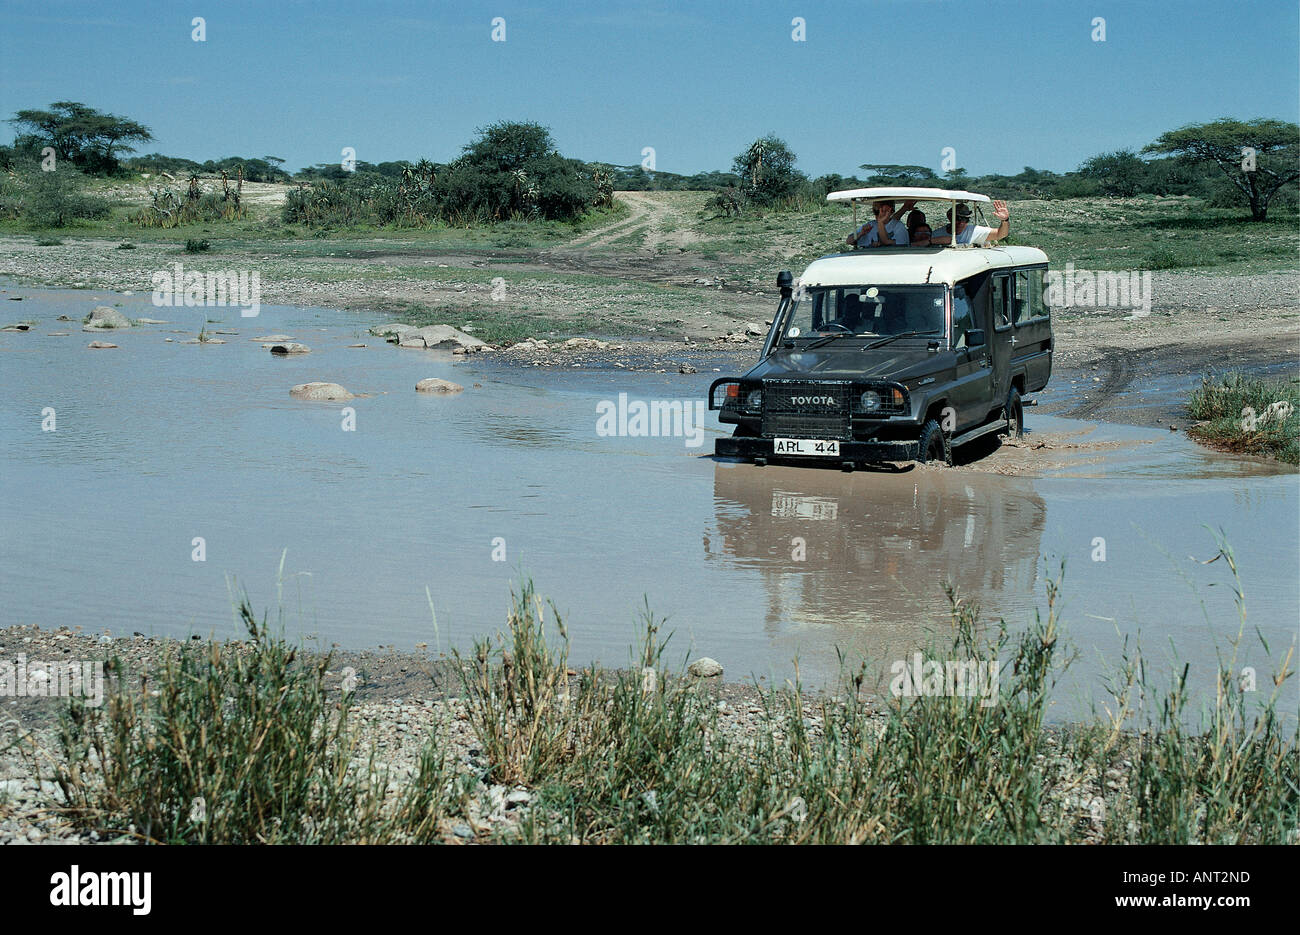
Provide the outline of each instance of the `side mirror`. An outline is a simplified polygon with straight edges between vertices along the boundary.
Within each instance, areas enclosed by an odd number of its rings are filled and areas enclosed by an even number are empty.
[[[966,332],[966,342],[968,348],[974,348],[986,345],[986,336],[984,330],[980,329],[972,329]]]

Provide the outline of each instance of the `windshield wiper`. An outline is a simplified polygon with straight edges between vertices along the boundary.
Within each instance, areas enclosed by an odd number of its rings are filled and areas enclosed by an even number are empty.
[[[908,331],[897,334],[891,335],[867,345],[862,350],[868,350],[883,346],[893,341],[906,337],[923,335],[932,332],[916,331]]]
[[[844,332],[835,332],[824,336],[809,343],[802,348],[804,352],[821,346],[835,339],[846,337],[862,337],[853,332],[846,331]],[[787,346],[791,346],[787,341]]]

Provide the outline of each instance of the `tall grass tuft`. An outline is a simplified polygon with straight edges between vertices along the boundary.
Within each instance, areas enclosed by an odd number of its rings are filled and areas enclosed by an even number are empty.
[[[443,762],[435,745],[424,750],[416,777],[398,801],[387,800],[387,773],[370,758],[356,759],[356,737],[348,730],[349,695],[336,702],[327,698],[324,681],[330,658],[301,659],[296,649],[258,623],[245,597],[237,612],[250,637],[246,643],[186,645],[167,661],[157,678],[142,677],[136,690],[117,678],[101,711],[73,703],[65,713],[59,734],[63,755],[56,777],[73,811],[87,824],[133,833],[145,842],[194,843],[328,843],[431,839],[435,832],[447,786]]]
[[[541,600],[530,581],[523,584],[518,594],[512,591],[507,636],[498,636],[496,648],[487,640],[475,641],[473,660],[468,665],[454,652],[472,725],[492,766],[490,778],[499,783],[530,783],[556,769],[568,751],[572,715],[564,710],[570,703],[567,634],[557,609]],[[545,631],[545,610],[550,606],[561,643],[558,648],[549,647]]]
[[[1189,434],[1214,448],[1240,453],[1266,455],[1293,464],[1300,464],[1300,380],[1267,380],[1230,372],[1218,378],[1205,377],[1189,398],[1188,407],[1189,415],[1204,422],[1189,429]]]
[[[1240,623],[1229,658],[1220,658],[1213,704],[1195,720],[1188,710],[1188,669],[1184,666],[1164,688],[1152,684],[1138,653],[1125,660],[1121,691],[1115,692],[1115,710],[1136,728],[1117,749],[1134,762],[1133,795],[1117,797],[1111,820],[1111,836],[1128,843],[1228,844],[1249,843],[1295,843],[1300,783],[1294,726],[1288,733],[1277,710],[1282,688],[1294,676],[1292,647],[1265,686],[1261,704],[1249,698],[1259,687],[1242,681],[1239,654],[1247,623],[1245,596],[1234,553],[1220,534],[1218,554],[1211,561],[1223,560],[1231,575]]]

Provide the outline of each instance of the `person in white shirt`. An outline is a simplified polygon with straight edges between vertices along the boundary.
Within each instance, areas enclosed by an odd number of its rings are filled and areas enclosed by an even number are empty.
[[[845,240],[850,246],[863,247],[888,246],[906,246],[909,242],[907,228],[902,222],[894,219],[895,203],[891,201],[875,201],[873,205],[873,213],[876,219],[865,224]]]
[[[956,206],[956,243],[980,245],[994,243],[1006,237],[1009,233],[1009,210],[1005,201],[993,201],[994,214],[1002,222],[997,229],[971,224],[972,213],[968,205],[960,203]],[[954,242],[950,225],[934,231],[930,239],[931,245],[947,245]],[[951,226],[954,220],[952,209],[947,212]]]

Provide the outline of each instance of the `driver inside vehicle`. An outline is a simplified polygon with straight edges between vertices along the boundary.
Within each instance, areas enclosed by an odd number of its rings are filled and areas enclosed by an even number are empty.
[[[829,324],[839,327],[833,330],[846,330],[855,333],[859,333],[863,330],[865,316],[863,299],[859,294],[851,293],[843,296],[840,303],[840,315]]]

